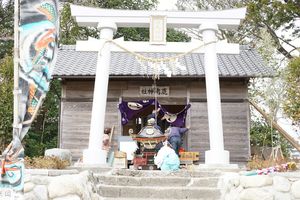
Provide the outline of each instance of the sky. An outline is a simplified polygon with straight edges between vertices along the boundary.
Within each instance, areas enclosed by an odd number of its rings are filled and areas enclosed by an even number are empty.
[[[160,3],[159,4],[157,10],[177,10],[177,7],[175,5],[177,1],[178,0],[159,0]]]

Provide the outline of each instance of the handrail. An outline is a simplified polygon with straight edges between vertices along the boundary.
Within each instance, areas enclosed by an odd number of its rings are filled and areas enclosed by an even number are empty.
[[[274,128],[278,130],[280,134],[290,142],[290,144],[300,152],[300,144],[291,136],[278,124],[273,120],[269,116],[263,109],[259,108],[259,106],[254,102],[249,100],[249,102],[266,120],[267,118],[267,123],[268,123],[274,127]]]

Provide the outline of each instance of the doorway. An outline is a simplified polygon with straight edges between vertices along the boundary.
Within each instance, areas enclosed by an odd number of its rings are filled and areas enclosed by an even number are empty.
[[[150,115],[155,108],[153,104],[146,109],[137,114],[136,116],[125,125],[123,125],[122,130],[122,136],[129,136],[129,129],[133,129],[133,134],[138,134],[143,127],[146,126],[147,120],[147,116]],[[162,107],[168,111],[170,113],[177,113],[181,111],[185,108],[186,105],[162,105]],[[164,133],[167,128],[169,127],[170,123],[165,120],[160,119],[164,116],[160,113],[157,118],[157,124],[161,129],[163,133]],[[186,150],[187,148],[187,144],[188,138],[187,140],[188,135],[183,136],[183,146]]]

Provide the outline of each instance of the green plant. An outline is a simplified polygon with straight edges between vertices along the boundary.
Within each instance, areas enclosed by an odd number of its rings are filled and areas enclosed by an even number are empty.
[[[277,130],[268,125],[268,124],[264,119],[260,118],[253,118],[251,121],[250,138],[250,142],[251,146],[260,147],[260,148],[271,147],[280,146],[284,157],[289,157],[289,154],[291,147],[287,140],[280,135]]]

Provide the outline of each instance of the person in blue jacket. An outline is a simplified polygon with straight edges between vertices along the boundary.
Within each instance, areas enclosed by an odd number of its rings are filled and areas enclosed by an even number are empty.
[[[188,131],[188,128],[183,128],[174,126],[170,126],[167,131],[168,136],[168,140],[172,147],[175,151],[178,156],[179,154],[179,150],[182,144],[182,138],[184,134]]]

